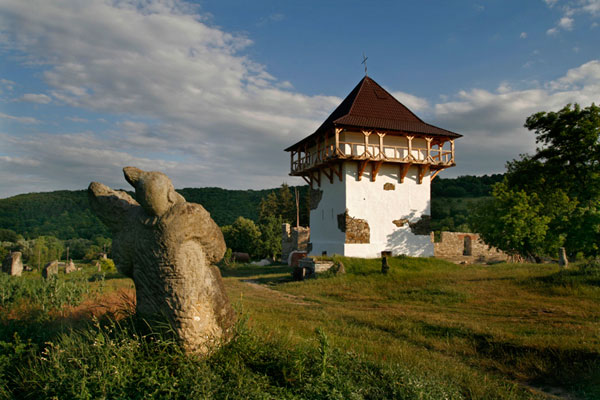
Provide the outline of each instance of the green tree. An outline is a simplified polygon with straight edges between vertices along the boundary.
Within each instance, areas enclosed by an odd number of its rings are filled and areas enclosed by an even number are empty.
[[[285,223],[286,222],[295,225],[296,219],[296,211],[295,194],[292,194],[289,187],[285,182],[280,187],[278,195],[279,209],[279,214]]]
[[[282,221],[281,217],[269,216],[265,222],[259,225],[260,233],[261,231],[261,237],[259,249],[259,255],[261,258],[266,257],[276,261],[281,254],[281,249]]]
[[[227,246],[236,252],[243,252],[247,253],[254,258],[259,254],[261,234],[260,230],[252,220],[239,216],[232,225],[226,226],[222,228],[223,233]]]
[[[564,246],[571,257],[580,252],[588,256],[597,256],[599,252],[600,226],[600,108],[593,104],[583,110],[578,104],[569,105],[557,112],[539,112],[527,118],[525,127],[535,132],[537,147],[535,155],[523,155],[520,159],[508,162],[505,181],[494,186],[493,200],[476,211],[471,219],[471,225],[480,232],[488,243],[508,251],[518,252],[524,255],[556,255],[558,246]]]

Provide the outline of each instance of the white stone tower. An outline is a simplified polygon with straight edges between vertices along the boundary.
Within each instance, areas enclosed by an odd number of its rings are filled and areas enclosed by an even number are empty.
[[[291,155],[291,176],[302,176],[311,188],[310,237],[310,255],[320,255],[324,252],[354,257],[379,257],[382,251],[389,251],[394,255],[433,256],[433,246],[429,234],[430,206],[430,182],[444,169],[454,166],[454,140],[462,135],[425,123],[369,77],[365,76],[337,108],[314,133],[286,149]]]

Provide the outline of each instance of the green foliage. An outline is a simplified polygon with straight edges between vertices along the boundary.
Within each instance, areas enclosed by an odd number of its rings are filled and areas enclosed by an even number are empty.
[[[488,243],[504,250],[515,251],[525,255],[556,255],[557,247],[563,245],[571,257],[580,252],[587,256],[599,255],[600,225],[600,108],[595,105],[582,109],[576,103],[573,107],[569,104],[557,112],[539,112],[527,118],[525,125],[529,130],[535,131],[536,141],[540,146],[534,155],[525,155],[508,163],[506,179],[494,193],[494,200],[476,214],[480,221],[472,220]],[[491,218],[486,218],[484,214],[486,210],[510,225],[504,226]],[[511,195],[518,196],[513,203],[506,197]],[[519,207],[523,207],[524,215],[519,215]],[[508,240],[502,236],[512,236]]]
[[[28,307],[37,308],[45,312],[62,309],[65,305],[72,306],[76,306],[82,301],[85,295],[91,293],[91,288],[86,277],[80,275],[67,280],[54,274],[48,279],[36,279],[21,277],[10,276],[6,274],[0,273],[0,307],[4,308],[12,306],[16,304],[26,304]]]
[[[560,242],[552,241],[548,242],[552,236],[547,235],[551,218],[540,213],[544,206],[535,192],[530,195],[523,191],[510,190],[505,182],[495,185],[493,192],[493,199],[482,203],[473,210],[471,225],[481,236],[484,241],[510,254],[519,254],[529,257],[534,257],[542,251],[548,251],[556,250]]]
[[[260,239],[261,233],[259,229],[252,220],[242,217],[238,217],[233,224],[222,228],[223,233],[226,244],[234,251],[248,253],[251,257],[255,257],[259,254],[260,246]]]
[[[461,176],[457,178],[442,178],[438,177],[431,182],[431,196],[433,199],[438,198],[459,198],[486,197],[491,195],[492,186],[497,183],[503,180],[503,174],[491,174],[493,175],[473,176]]]
[[[24,194],[0,200],[0,226],[17,232],[28,238],[34,238],[40,236],[54,236],[60,239],[82,238],[90,239],[95,235],[109,236],[110,234],[107,229],[92,212],[89,207],[86,190],[79,191],[58,191],[46,193],[36,193]]]
[[[258,226],[261,233],[260,240],[259,250],[258,252],[260,257],[271,258],[269,259],[276,260],[281,254],[281,245],[282,217],[269,216]]]
[[[117,271],[114,261],[111,259],[106,258],[102,258],[98,261],[100,262],[101,270],[104,272],[112,273],[116,273]]]
[[[0,242],[17,242],[19,239],[19,235],[15,232],[9,229],[0,229]]]
[[[323,329],[317,333],[317,345],[295,346],[283,340],[266,339],[247,328],[244,318],[239,323],[231,341],[206,359],[185,355],[169,328],[156,328],[157,323],[147,324],[142,320],[130,318],[119,322],[110,321],[98,322],[83,329],[65,333],[45,343],[25,344],[17,337],[0,342],[0,357],[4,397],[89,399],[94,398],[168,398],[179,399],[200,398],[223,399],[327,399],[459,399],[464,398],[454,385],[441,382],[423,373],[415,373],[400,365],[386,366],[367,361],[355,354],[343,352],[331,346]]]

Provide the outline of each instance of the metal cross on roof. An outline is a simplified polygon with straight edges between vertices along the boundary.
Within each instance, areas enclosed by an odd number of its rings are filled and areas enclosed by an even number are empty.
[[[364,64],[365,68],[365,76],[367,76],[367,65],[366,60],[367,62],[368,57],[365,56],[364,51],[363,54],[363,59],[362,64]]]

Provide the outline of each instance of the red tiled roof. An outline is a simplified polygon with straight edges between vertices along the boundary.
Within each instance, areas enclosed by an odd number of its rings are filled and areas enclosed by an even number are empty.
[[[441,136],[449,138],[458,138],[462,135],[428,124],[423,121],[373,80],[366,75],[351,92],[314,133],[284,150],[290,151],[299,145],[320,135],[334,127],[341,127],[365,129],[379,129],[389,131],[395,131],[433,136]]]

